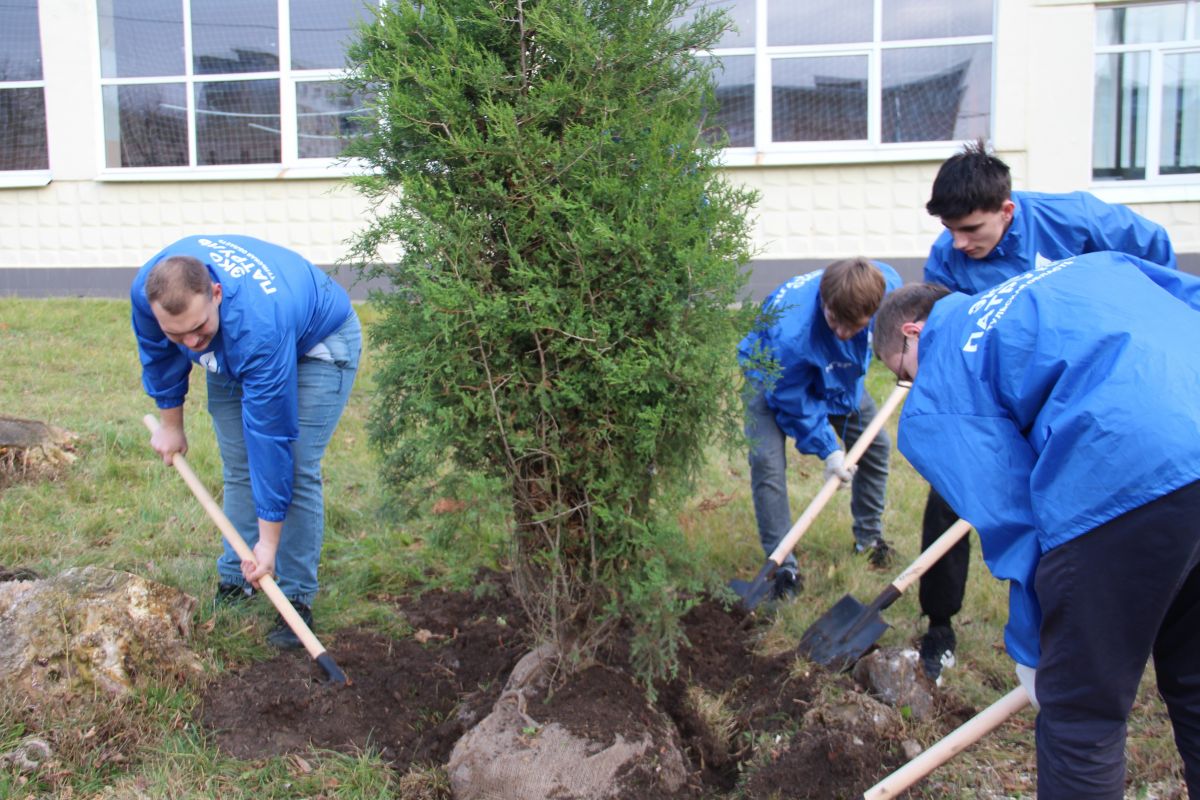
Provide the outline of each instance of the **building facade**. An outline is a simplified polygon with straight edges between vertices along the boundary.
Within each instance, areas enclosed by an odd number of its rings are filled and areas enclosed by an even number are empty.
[[[1124,203],[1168,228],[1185,269],[1200,273],[1200,0],[1101,2],[1043,0],[711,0],[737,23],[711,54],[720,59],[713,130],[724,138],[727,177],[760,191],[754,219],[753,293],[759,297],[788,276],[857,254],[893,263],[906,278],[916,278],[940,224],[923,210],[939,163],[971,138],[986,137],[1012,168],[1015,188],[1052,192],[1085,189],[1108,201]],[[241,233],[288,244],[326,267],[339,263],[372,208],[344,181],[351,169],[335,157],[362,101],[345,93],[337,82],[346,44],[364,13],[360,0],[7,0],[0,8],[0,294],[121,296],[135,268],[169,241],[195,233]]]

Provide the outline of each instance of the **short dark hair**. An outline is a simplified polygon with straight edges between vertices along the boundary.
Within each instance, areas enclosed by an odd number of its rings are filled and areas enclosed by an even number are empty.
[[[207,268],[202,262],[192,256],[169,256],[160,261],[152,267],[146,279],[145,290],[147,300],[152,304],[157,303],[166,312],[173,315],[180,314],[187,309],[195,295],[203,294],[208,298],[212,298],[213,284]]]
[[[986,141],[982,138],[965,145],[962,151],[946,160],[941,166],[933,184],[931,198],[926,205],[928,213],[946,220],[961,219],[976,211],[998,211],[1011,196],[1011,175],[1008,165],[989,151]]]
[[[884,299],[875,316],[873,335],[873,344],[876,355],[883,360],[901,349],[903,336],[900,328],[904,323],[920,321],[927,319],[935,303],[950,293],[949,288],[937,283],[919,282],[902,286],[891,293]]]
[[[881,271],[865,258],[857,257],[836,261],[825,267],[818,287],[822,302],[834,317],[842,322],[853,323],[874,315],[886,291],[886,283]]]

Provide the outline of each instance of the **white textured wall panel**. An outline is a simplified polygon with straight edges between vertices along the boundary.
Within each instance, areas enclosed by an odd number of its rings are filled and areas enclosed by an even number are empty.
[[[53,181],[47,187],[0,190],[0,267],[77,267],[138,266],[169,242],[197,233],[236,233],[255,236],[294,248],[316,263],[329,264],[339,261],[347,252],[346,240],[362,230],[368,205],[344,182],[325,180],[292,180],[284,181],[103,183],[91,181]]]

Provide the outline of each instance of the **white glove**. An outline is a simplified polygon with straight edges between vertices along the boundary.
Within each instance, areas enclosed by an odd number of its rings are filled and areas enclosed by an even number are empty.
[[[836,476],[840,480],[839,489],[849,485],[857,468],[857,465],[845,466],[845,453],[841,450],[835,450],[824,459],[824,478],[826,482],[832,477]]]
[[[1020,683],[1027,693],[1035,710],[1040,711],[1040,706],[1037,699],[1035,691],[1036,675],[1036,669],[1035,669],[1019,663],[1016,666],[1016,673]]]

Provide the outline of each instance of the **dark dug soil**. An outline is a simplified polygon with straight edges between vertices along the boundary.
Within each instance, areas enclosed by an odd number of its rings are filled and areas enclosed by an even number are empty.
[[[338,689],[322,686],[323,673],[303,652],[286,654],[209,685],[200,712],[203,724],[214,732],[218,746],[233,755],[248,759],[306,750],[309,746],[347,752],[375,749],[401,773],[416,765],[445,764],[457,739],[491,709],[516,661],[528,651],[522,611],[502,576],[493,576],[484,584],[490,591],[477,595],[436,591],[399,601],[397,611],[406,616],[416,634],[399,642],[364,630],[345,630],[321,640],[353,683]],[[857,796],[904,761],[896,742],[853,736],[843,731],[805,729],[802,718],[818,690],[817,681],[854,686],[848,678],[814,672],[812,677],[792,675],[793,654],[762,659],[753,652],[762,621],[709,601],[698,606],[683,620],[690,647],[681,650],[679,677],[658,689],[658,708],[675,721],[693,772],[687,785],[670,798],[718,798],[732,795],[736,786],[746,796],[813,800]],[[558,722],[574,732],[607,742],[634,725],[643,727],[650,710],[616,652],[608,665],[585,669],[530,713],[541,722]],[[718,699],[729,723],[728,736],[717,736],[696,711],[696,694]],[[624,793],[640,800],[669,800],[659,789],[631,786]]]
[[[310,746],[350,753],[374,749],[403,772],[411,764],[444,763],[458,738],[473,724],[488,714],[514,664],[528,650],[523,638],[523,614],[520,605],[497,579],[487,584],[488,594],[477,598],[467,593],[430,592],[401,602],[398,609],[410,622],[415,636],[399,641],[364,630],[344,630],[320,640],[351,681],[347,687],[327,687],[324,672],[302,651],[287,653],[211,684],[204,693],[201,714],[204,724],[216,733],[219,748],[245,759],[302,751]]]

